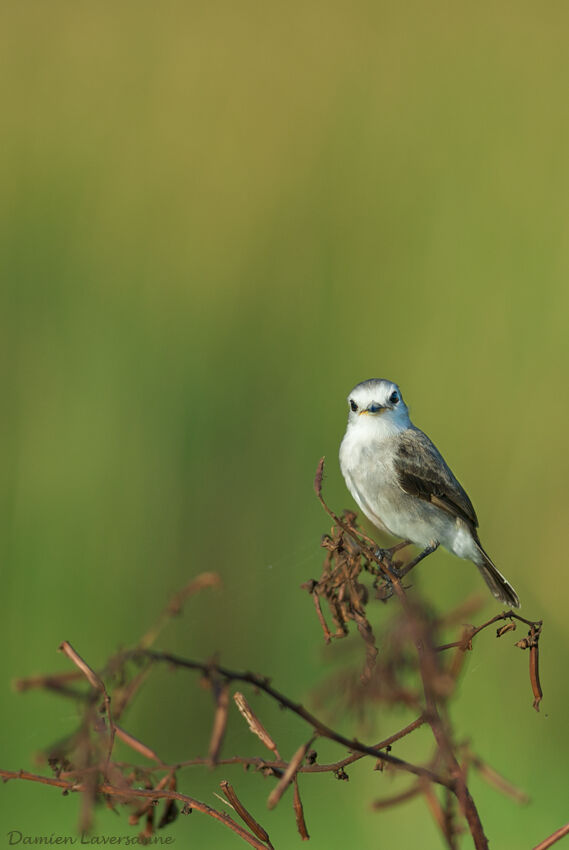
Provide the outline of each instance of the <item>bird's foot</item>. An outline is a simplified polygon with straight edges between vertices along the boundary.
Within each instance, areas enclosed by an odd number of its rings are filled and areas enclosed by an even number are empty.
[[[398,551],[411,545],[411,541],[406,540],[400,542],[389,548],[384,549],[382,548],[376,548],[376,554],[378,558],[385,559],[391,561],[393,557]]]
[[[403,584],[402,581],[403,575],[399,573],[401,571],[390,568],[389,573],[383,573],[381,576],[381,580],[378,576],[375,583],[376,598],[384,602],[391,598],[395,593],[394,581],[401,582],[401,587],[405,590],[409,589],[412,585]]]
[[[398,562],[393,562],[393,549],[383,549],[379,548],[374,551],[376,556],[382,563],[380,571],[385,582],[389,584],[391,588],[391,592],[388,596],[392,595],[392,581],[390,576],[398,580],[401,578],[404,573],[397,568],[402,565]]]
[[[404,566],[403,562],[393,560],[395,553],[409,544],[408,542],[404,542],[387,549],[377,548],[375,552],[377,558],[383,561],[388,570],[397,578],[400,579],[405,573],[403,567]]]

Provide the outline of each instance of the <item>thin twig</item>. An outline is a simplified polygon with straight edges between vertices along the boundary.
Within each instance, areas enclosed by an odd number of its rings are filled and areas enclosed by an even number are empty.
[[[156,789],[118,788],[107,782],[96,785],[98,793],[121,799],[128,802],[136,798],[146,799],[151,801],[161,799],[176,800],[185,804],[189,810],[196,810],[213,818],[227,826],[257,850],[267,850],[267,845],[255,836],[245,830],[228,816],[189,796],[173,791]],[[0,770],[0,776],[4,781],[15,780],[23,780],[35,782],[60,788],[67,792],[82,792],[86,789],[82,783],[72,783],[61,779],[42,776],[23,771],[12,771]]]
[[[299,833],[303,841],[308,840],[310,837],[306,825],[303,806],[300,795],[298,784],[298,773],[294,778],[294,790],[293,805],[297,827]]]
[[[234,809],[255,835],[266,844],[269,850],[273,850],[267,831],[262,827],[245,807],[239,799],[232,785],[226,779],[219,784],[223,792]]]
[[[99,691],[103,697],[108,723],[108,747],[104,771],[106,777],[107,775],[110,761],[114,744],[115,734],[115,725],[111,709],[111,702],[110,697],[103,681],[74,649],[68,641],[64,641],[59,648],[77,667],[83,674],[94,690]]]
[[[250,757],[235,756],[216,760],[217,766],[223,766],[240,764],[246,767],[253,767],[261,771],[285,771],[289,766],[289,762],[277,758],[270,760],[259,757]],[[162,763],[146,768],[126,762],[114,762],[122,769],[134,769],[142,773],[154,773],[158,771],[174,772],[184,768],[195,766],[211,766],[209,758],[199,757],[171,764]],[[298,773],[308,774],[325,773],[337,773],[346,767],[366,757],[368,753],[357,752],[335,762],[322,764],[303,764],[299,766]],[[374,751],[383,749],[390,746],[424,724],[426,720],[424,716],[420,717],[387,738],[373,745]],[[74,771],[68,772],[62,771],[61,776],[75,775]],[[99,770],[96,766],[92,770]]]
[[[183,804],[182,814],[196,809],[224,824],[258,850],[270,848],[269,836],[243,805],[228,781],[220,783],[224,794],[249,829],[245,829],[227,815],[177,791],[177,770],[194,765],[243,765],[278,780],[267,801],[272,808],[292,783],[294,790],[293,806],[298,830],[304,841],[308,836],[298,785],[299,774],[333,773],[338,779],[347,779],[346,767],[364,758],[373,757],[376,770],[390,766],[417,778],[413,785],[401,794],[377,801],[374,808],[384,808],[423,794],[449,848],[455,850],[462,825],[455,817],[459,810],[466,819],[476,850],[487,850],[488,845],[476,806],[467,787],[467,769],[474,766],[494,787],[522,802],[526,797],[474,754],[455,743],[447,709],[449,698],[454,694],[461,666],[475,636],[491,625],[505,620],[497,635],[508,633],[519,620],[531,630],[516,646],[530,650],[530,676],[536,709],[541,698],[538,667],[538,644],[542,624],[506,610],[477,627],[466,626],[460,639],[438,647],[438,634],[459,616],[456,611],[444,617],[430,615],[406,593],[393,555],[409,543],[404,542],[384,551],[357,527],[357,515],[346,510],[340,519],[326,504],[322,495],[323,458],[316,473],[315,489],[320,502],[335,524],[322,543],[327,551],[321,578],[302,585],[311,593],[326,641],[347,635],[351,624],[357,627],[366,646],[363,686],[350,676],[345,677],[347,699],[353,709],[372,699],[394,707],[410,706],[420,714],[413,721],[372,747],[333,729],[305,707],[274,688],[269,678],[247,671],[235,671],[212,661],[202,662],[150,649],[163,626],[195,591],[218,583],[216,574],[205,573],[193,580],[174,598],[134,648],[116,653],[98,673],[65,641],[60,647],[77,668],[75,672],[20,680],[16,686],[23,690],[37,686],[83,700],[83,716],[78,731],[47,751],[55,777],[44,777],[23,771],[0,771],[0,777],[38,782],[82,794],[81,830],[89,829],[96,801],[119,801],[136,806],[130,822],[144,821],[143,838],[151,839],[157,820],[159,828],[171,822],[178,814],[177,801]],[[199,672],[215,694],[215,712],[208,757],[165,764],[153,750],[117,725],[117,721],[157,664]],[[220,758],[228,714],[230,688],[233,683],[246,683],[295,715],[310,727],[309,738],[288,761],[281,759],[276,744],[240,692],[233,697],[250,728],[270,750],[273,759],[242,756]],[[427,764],[415,764],[392,755],[390,747],[425,724],[437,743],[434,757]],[[374,596],[386,603],[392,596],[397,611],[396,626],[378,657],[367,605]],[[318,764],[316,753],[309,748],[316,737],[327,738],[349,752],[334,763]],[[151,763],[144,766],[112,760],[115,735]],[[568,832],[568,824],[534,850],[544,850]],[[336,631],[329,630],[320,604],[325,599]],[[83,676],[91,690],[69,687]],[[160,819],[154,815],[158,800],[166,800]],[[440,653],[455,648],[449,664]],[[442,804],[433,785],[445,788]],[[469,616],[470,608],[460,614]]]
[[[558,841],[564,836],[569,834],[569,823],[568,823],[557,830],[533,848],[533,850],[546,850]]]
[[[249,672],[233,671],[220,665],[181,658],[170,653],[158,652],[150,650],[131,650],[122,654],[125,659],[147,658],[158,663],[166,663],[173,666],[202,672],[207,675],[213,671],[230,681],[246,682],[264,692],[284,707],[289,709],[308,723],[319,736],[333,740],[351,750],[383,760],[400,769],[419,776],[425,776],[436,783],[447,786],[449,781],[443,776],[420,766],[407,762],[377,748],[363,744],[355,738],[351,739],[332,729],[301,705],[294,702],[270,685],[268,679]]]
[[[218,574],[210,572],[206,572],[200,574],[189,582],[182,590],[173,595],[166,608],[162,611],[157,620],[154,624],[139,641],[139,647],[144,648],[149,648],[155,641],[159,634],[166,624],[171,618],[179,615],[186,600],[201,590],[207,587],[219,587],[221,584],[221,579]]]
[[[301,764],[304,759],[314,740],[314,736],[299,748],[292,757],[286,769],[278,783],[269,796],[267,803],[268,808],[271,809],[275,807],[288,787],[295,777]]]
[[[440,652],[452,648],[471,649],[470,645],[473,637],[491,625],[504,620],[515,619],[528,625],[534,628],[541,627],[543,621],[531,621],[523,617],[512,610],[508,610],[496,615],[477,627],[469,627],[467,634],[459,640],[436,647],[436,651]]]

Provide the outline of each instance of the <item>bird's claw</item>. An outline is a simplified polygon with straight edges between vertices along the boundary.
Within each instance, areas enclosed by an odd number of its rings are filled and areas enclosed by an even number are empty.
[[[400,567],[402,566],[400,562],[393,562],[392,560],[394,552],[393,549],[387,549],[377,548],[374,553],[378,559],[384,562],[384,566],[394,577],[398,579],[402,578],[404,574]]]

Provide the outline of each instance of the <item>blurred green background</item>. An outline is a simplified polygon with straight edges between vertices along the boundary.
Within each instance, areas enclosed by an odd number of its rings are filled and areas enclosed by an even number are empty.
[[[320,535],[330,527],[312,492],[317,459],[328,456],[326,495],[336,509],[353,506],[338,469],[337,450],[346,422],[346,395],[357,381],[378,375],[400,382],[415,422],[437,441],[476,504],[483,543],[522,596],[524,615],[546,620],[542,646],[543,711],[532,711],[526,656],[485,634],[469,661],[452,714],[459,730],[483,757],[530,793],[533,804],[521,809],[473,776],[472,789],[493,847],[531,847],[567,820],[567,572],[564,561],[568,501],[566,440],[569,285],[568,7],[555,3],[323,3],[214,3],[4,3],[0,11],[2,344],[2,669],[2,768],[31,768],[35,752],[74,727],[76,707],[46,694],[10,692],[13,677],[70,668],[55,649],[66,638],[96,667],[118,646],[135,641],[174,591],[203,569],[220,571],[224,590],[203,592],[159,641],[162,648],[270,674],[276,686],[305,703],[342,653],[339,646],[325,653],[312,602],[298,586],[321,569]],[[405,786],[362,762],[351,770],[349,784],[327,776],[305,777],[302,789],[312,848],[386,846],[440,848],[441,841],[422,800],[381,814],[370,811],[371,800]],[[169,761],[206,753],[212,697],[188,677],[160,671],[124,723]],[[39,786],[10,783],[1,789],[1,831],[74,834],[79,801]],[[215,806],[219,780],[229,778],[280,848],[298,846],[290,798],[267,814],[269,782],[235,769],[186,771],[183,790]],[[413,582],[443,609],[484,588],[475,568],[440,551],[421,567]],[[211,820],[196,814],[173,825],[170,834],[197,847],[233,848],[240,840]],[[287,756],[304,740],[303,725],[254,695],[251,699]],[[263,752],[233,712],[224,754]],[[101,811],[97,832],[128,833],[126,817]],[[389,734],[402,719],[380,719],[372,733]],[[339,759],[339,749],[321,744],[321,755]],[[354,733],[348,719],[332,716],[333,723]],[[497,611],[490,595],[480,619]]]

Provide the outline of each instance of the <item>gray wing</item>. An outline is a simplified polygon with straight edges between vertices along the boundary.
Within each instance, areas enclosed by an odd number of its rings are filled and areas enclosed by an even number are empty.
[[[454,516],[463,518],[474,530],[478,525],[476,513],[468,496],[449,468],[438,450],[427,436],[421,430],[411,427],[399,436],[395,464],[399,484],[404,492],[434,504]]]

